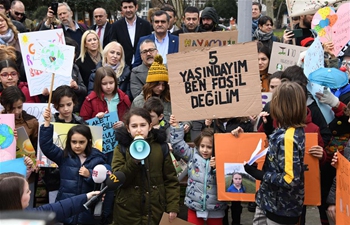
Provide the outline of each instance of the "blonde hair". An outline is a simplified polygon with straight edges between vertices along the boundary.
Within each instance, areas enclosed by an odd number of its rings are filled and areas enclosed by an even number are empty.
[[[86,30],[82,36],[81,41],[81,45],[79,58],[80,58],[82,63],[84,62],[86,51],[87,53],[87,50],[85,46],[87,37],[89,34],[93,34],[97,37],[98,41],[98,51],[102,56],[102,46],[99,38],[97,33],[93,30]]]
[[[0,13],[0,15],[6,22],[8,26],[8,28],[12,30],[14,34],[14,38],[17,42],[18,38],[18,33],[19,33],[17,29],[13,23],[12,23],[11,19],[7,17],[4,13]]]
[[[113,41],[108,44],[107,44],[103,50],[102,55],[102,64],[103,66],[107,64],[107,55],[110,50],[114,47],[120,47],[122,55],[119,63],[120,63],[116,70],[115,70],[117,78],[118,78],[122,75],[125,65],[125,56],[123,48],[121,44],[115,41]]]
[[[12,59],[10,60],[16,61],[17,58],[16,53],[16,49],[12,46],[0,45],[0,61],[7,59]]]

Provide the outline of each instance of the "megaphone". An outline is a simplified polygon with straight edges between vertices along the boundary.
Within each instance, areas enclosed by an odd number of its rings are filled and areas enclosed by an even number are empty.
[[[136,136],[134,139],[134,140],[130,146],[129,151],[130,149],[130,154],[133,158],[137,160],[141,160],[142,165],[144,165],[144,159],[147,158],[150,153],[150,147],[148,143],[146,142],[142,136]]]

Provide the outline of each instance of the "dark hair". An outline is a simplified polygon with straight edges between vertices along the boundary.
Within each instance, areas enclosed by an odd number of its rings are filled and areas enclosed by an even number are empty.
[[[52,97],[52,102],[54,106],[54,107],[57,111],[59,109],[59,105],[62,98],[66,96],[67,97],[72,98],[73,103],[76,105],[78,104],[78,99],[76,95],[72,89],[67,85],[62,85],[58,87],[57,87],[55,91],[53,92]]]
[[[271,75],[270,75],[268,80],[268,84],[270,84],[271,80],[274,79],[280,79],[281,81],[281,76],[283,72],[284,71],[277,71],[275,72]]]
[[[12,111],[13,109],[13,104],[20,100],[24,103],[26,100],[25,96],[21,90],[16,86],[10,86],[2,91],[1,98],[0,103],[1,101],[1,104],[4,108],[7,113]]]
[[[273,19],[271,17],[267,16],[264,16],[260,17],[260,18],[258,22],[258,25],[262,26],[268,22],[269,21],[270,21],[272,26],[275,25],[273,23]]]
[[[153,111],[154,112],[159,116],[164,113],[164,107],[162,102],[159,97],[152,96],[145,101],[143,109],[144,107],[149,113]]]
[[[259,7],[260,13],[262,10],[262,5],[258,2],[253,2],[252,5],[257,5]]]
[[[214,133],[213,129],[209,128],[204,128],[198,136],[194,139],[194,143],[197,148],[199,148],[200,144],[202,141],[204,137],[208,137],[212,139],[213,142]]]
[[[300,16],[294,16],[296,17],[292,17],[292,20],[297,21],[295,20],[300,20]]]
[[[138,3],[137,0],[121,0],[121,7],[125,1],[125,3],[133,3],[135,7],[136,5],[137,7]]]
[[[1,3],[4,7],[6,12],[7,11],[10,9],[10,0],[0,0],[0,5]]]
[[[173,12],[174,17],[176,17],[176,11],[173,6],[172,6],[168,4],[164,4],[161,8],[161,10],[165,11],[166,13],[168,11]]]
[[[15,61],[14,61],[10,59],[7,59],[0,61],[0,71],[4,68],[12,67],[14,69],[19,73],[19,71],[18,67]],[[18,78],[19,76],[19,75],[18,73]]]
[[[68,157],[68,155],[75,156],[76,156],[71,147],[71,140],[73,135],[77,133],[82,135],[83,136],[87,139],[87,145],[85,150],[84,151],[87,157],[91,154],[92,150],[92,134],[90,129],[88,126],[80,124],[79,124],[75,126],[71,127],[67,134],[66,146],[64,150],[64,157]]]
[[[290,81],[298,81],[299,84],[303,86],[305,86],[308,84],[308,80],[304,73],[303,69],[300,67],[296,65],[292,65],[294,66],[287,67],[283,72],[281,76],[281,79],[287,79]]]
[[[307,113],[306,98],[302,88],[298,83],[289,81],[283,81],[277,88],[273,94],[270,106],[270,113],[272,117],[281,127],[286,128],[292,127],[296,128],[305,126],[305,121]]]
[[[21,200],[24,192],[24,186],[26,181],[23,175],[16,173],[12,172],[8,172],[6,173],[0,174],[0,211],[11,210],[22,210],[23,208]]]
[[[170,17],[166,12],[162,10],[158,10],[157,12],[156,10],[152,16],[152,22],[154,22],[154,17],[157,16],[158,17],[159,16],[166,15],[167,20],[168,24],[170,20]]]
[[[187,13],[198,13],[199,16],[199,9],[197,7],[191,6],[190,6],[186,7],[186,9],[184,10],[184,14]]]
[[[124,122],[127,127],[130,123],[130,118],[135,115],[144,118],[150,125],[152,121],[150,114],[146,109],[137,107],[133,107],[135,108],[131,108],[125,115],[124,118]]]
[[[271,51],[267,46],[259,44],[260,43],[262,42],[258,42],[258,53],[262,53],[266,55],[270,61],[270,57]]]
[[[79,52],[79,46],[77,42],[73,39],[69,37],[65,37],[65,39],[66,45],[73,46],[75,48],[74,51],[75,55],[74,57],[74,61],[75,61],[77,57],[78,57],[80,53]]]
[[[103,95],[101,84],[102,86],[102,79],[108,76],[113,78],[115,83],[115,88],[113,91],[114,96],[117,92],[118,80],[115,72],[112,67],[108,66],[105,66],[98,68],[95,73],[94,86],[94,90],[97,96],[102,100],[103,100],[102,94]]]
[[[154,88],[160,83],[158,82],[147,82],[143,87],[143,92],[145,101],[149,98],[153,96],[154,96],[153,89]],[[170,88],[168,82],[164,82],[165,86],[164,90],[162,92],[158,97],[162,100],[168,102],[170,102]]]

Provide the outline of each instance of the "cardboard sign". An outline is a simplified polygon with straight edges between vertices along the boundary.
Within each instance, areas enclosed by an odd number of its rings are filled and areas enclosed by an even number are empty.
[[[16,155],[16,141],[14,135],[15,121],[14,114],[0,114],[0,162],[2,162],[10,160],[15,159]]]
[[[339,224],[347,224],[350,220],[350,162],[343,155],[339,154],[338,155],[337,169],[336,178],[336,223]]]
[[[191,33],[183,33],[179,34],[179,52],[191,51],[197,49],[209,48],[216,47],[226,46],[236,44],[238,39],[238,31],[234,30],[236,31],[227,31],[209,32],[199,33],[201,32]]]
[[[101,119],[96,117],[88,120],[86,122],[91,126],[99,126],[103,128],[102,139],[103,137],[103,147],[102,152],[105,153],[112,152],[117,145],[118,143],[115,138],[115,131],[113,128],[113,124],[119,121],[118,116],[116,112],[112,112],[112,113],[105,114],[105,116]]]
[[[284,71],[287,67],[292,66],[297,64],[299,57],[300,53],[307,50],[307,48],[299,46],[281,43],[277,42],[273,42],[273,43],[270,60],[268,73],[272,74],[273,73],[277,71]]]
[[[66,144],[67,134],[70,128],[77,125],[78,124],[60,123],[50,123],[54,126],[53,139],[54,144],[63,150],[64,149]],[[96,126],[89,126],[92,134],[93,139],[92,141],[93,147],[102,151],[102,127]],[[46,157],[41,150],[39,142],[40,136],[39,136],[38,140],[37,153],[37,165],[40,167],[57,167],[57,164]],[[40,131],[42,123],[40,124],[39,125],[39,135]]]
[[[304,1],[296,0],[286,0],[287,10],[288,8],[288,15],[291,17],[317,13],[318,8],[319,9],[326,6],[331,6],[335,3],[339,4],[339,0],[316,0],[318,1],[310,0],[302,0]],[[340,2],[346,2],[346,0],[342,1]]]
[[[48,106],[48,104],[46,103],[23,103],[23,110],[24,110],[29,114],[33,116],[37,119],[39,123],[45,121],[43,115],[45,111],[45,110]],[[57,111],[53,106],[53,104],[51,104],[51,111],[52,115],[56,113]]]
[[[21,127],[16,128],[17,132],[17,136],[16,153],[16,158],[20,158],[24,156],[27,156],[31,158],[35,166],[36,162],[36,153],[31,141],[24,127],[23,126]]]
[[[22,33],[18,34],[19,41],[26,75],[28,84],[29,91],[31,96],[42,94],[43,90],[46,88],[50,89],[52,74],[51,72],[43,72],[45,71],[35,69],[33,65],[34,60],[38,55],[38,49],[36,49],[36,44],[40,41],[47,41],[55,43],[65,44],[65,38],[62,29],[55,29],[51,30],[32,32]],[[53,90],[62,85],[69,85],[72,78],[66,74],[55,73],[55,78]],[[68,67],[67,70],[70,75],[72,71],[68,71]],[[50,58],[45,58],[45,60],[50,60]]]
[[[0,174],[10,172],[15,172],[20,174],[26,177],[26,166],[24,162],[24,157],[20,157],[22,158],[19,158],[2,162],[0,162]]]
[[[259,75],[257,50],[255,41],[247,43],[238,44],[228,47],[217,47],[200,51],[171,54],[167,55],[168,59],[169,81],[171,98],[172,112],[179,121],[198,120],[202,119],[236,117],[255,115],[259,114],[262,108],[261,103],[261,88]],[[238,52],[241,54],[233,54],[233,52]]]
[[[169,214],[165,212],[163,214],[160,222],[159,225],[194,225],[191,223],[186,221],[179,218],[174,219],[170,224],[169,219]]]
[[[263,133],[244,133],[237,138],[230,134],[215,134],[214,138],[215,144],[215,150],[217,176],[218,194],[218,199],[221,201],[255,201],[255,193],[258,189],[261,181],[254,181],[241,169],[245,160],[247,163],[260,140],[260,139],[265,140],[265,147],[263,142],[261,149],[262,151],[267,145],[266,135]],[[321,201],[320,196],[320,180],[318,160],[310,155],[308,152],[311,146],[317,145],[317,134],[309,133],[305,134],[306,139],[305,148],[304,165],[306,169],[305,174],[305,196],[304,205],[320,205]],[[235,172],[242,174],[243,181],[246,191],[245,193],[233,193],[227,192],[228,183],[231,182],[233,172]],[[262,157],[256,161],[259,170],[261,170],[264,163],[265,157]],[[255,192],[251,193],[253,188],[255,188]]]

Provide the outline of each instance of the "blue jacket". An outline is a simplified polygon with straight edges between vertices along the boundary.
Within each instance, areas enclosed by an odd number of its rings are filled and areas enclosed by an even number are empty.
[[[256,203],[265,213],[268,218],[278,223],[282,223],[287,221],[291,224],[297,223],[303,207],[304,195],[304,164],[305,142],[305,135],[304,128],[279,128],[270,136],[269,143],[269,150],[266,155],[265,161],[263,167],[264,174],[258,191],[256,195]]]
[[[155,35],[153,32],[152,34],[145,36],[141,37],[139,40],[136,50],[134,58],[134,63],[132,64],[132,68],[134,68],[140,65],[141,65],[142,62],[140,52],[140,46],[143,41],[147,39],[149,39],[155,41]],[[168,34],[169,39],[168,54],[177,53],[179,48],[179,40],[178,36],[173,35],[169,33]],[[162,56],[163,58],[166,56]]]
[[[49,127],[45,127],[42,125],[40,129],[39,140],[40,147],[46,157],[55,162],[59,167],[61,181],[60,182],[60,186],[56,200],[57,201],[69,198],[80,194],[89,192],[94,190],[94,183],[91,176],[94,167],[99,164],[105,164],[105,155],[97,149],[93,148],[91,154],[87,157],[85,162],[81,164],[79,157],[75,155],[69,155],[68,157],[64,157],[64,151],[53,143],[53,126],[52,123]],[[74,224],[78,223],[87,224],[96,224],[92,214],[88,211],[87,211],[75,216],[66,219],[63,223]],[[90,177],[86,178],[79,175],[79,170],[81,166],[85,166],[90,172]]]
[[[81,194],[70,198],[66,199],[56,202],[57,203],[47,204],[43,205],[36,208],[27,208],[26,211],[48,211],[55,212],[56,214],[55,220],[58,222],[62,222],[67,218],[82,212],[86,210],[83,205],[86,201],[87,203],[87,198],[86,194]]]

